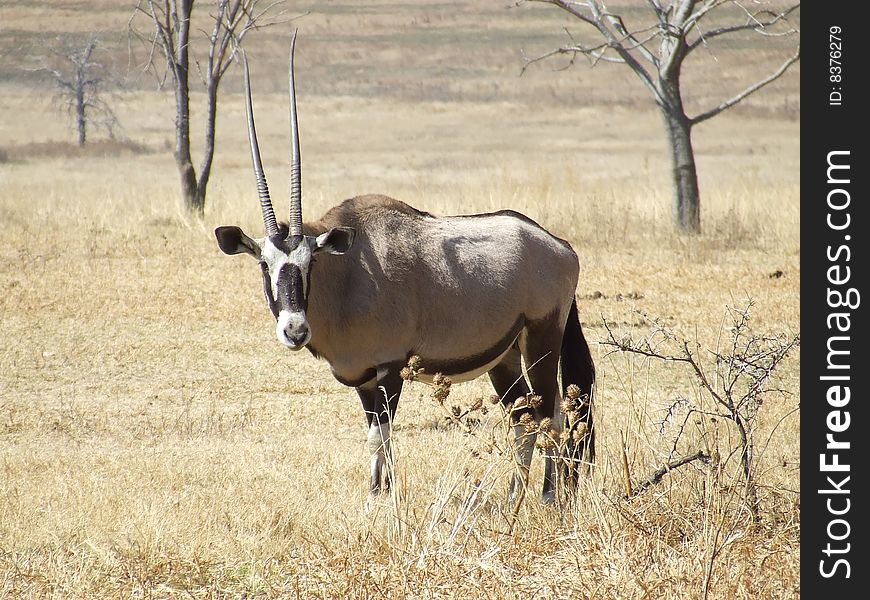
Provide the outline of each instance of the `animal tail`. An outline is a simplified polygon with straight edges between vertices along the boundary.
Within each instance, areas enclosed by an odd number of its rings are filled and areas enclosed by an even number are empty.
[[[595,368],[589,347],[583,333],[578,314],[576,300],[571,305],[563,335],[560,359],[563,398],[568,395],[568,387],[573,384],[580,388],[579,398],[571,400],[576,408],[569,423],[566,416],[566,427],[569,432],[568,441],[569,465],[574,466],[567,472],[567,481],[571,487],[576,486],[581,462],[594,463],[595,453],[595,430],[593,424],[592,402],[595,377]]]

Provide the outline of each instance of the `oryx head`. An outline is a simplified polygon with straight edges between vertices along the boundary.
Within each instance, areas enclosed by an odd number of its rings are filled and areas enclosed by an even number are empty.
[[[316,236],[308,236],[303,234],[301,196],[301,170],[296,108],[294,72],[294,55],[296,36],[295,32],[291,45],[289,75],[292,150],[291,169],[291,194],[289,227],[278,227],[260,157],[253,114],[248,66],[243,53],[247,120],[252,159],[265,229],[265,237],[255,239],[248,236],[237,226],[218,227],[215,232],[219,247],[226,254],[248,253],[258,261],[262,271],[265,294],[272,312],[277,320],[276,333],[279,340],[294,351],[303,347],[311,340],[311,332],[306,315],[312,257],[319,252],[342,254],[350,248],[354,237],[354,229],[338,227]]]

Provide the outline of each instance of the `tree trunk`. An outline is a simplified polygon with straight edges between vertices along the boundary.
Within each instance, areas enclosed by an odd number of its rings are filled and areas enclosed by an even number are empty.
[[[184,72],[184,82],[177,84],[176,146],[175,157],[180,178],[182,197],[185,207],[192,213],[202,214],[202,201],[199,192],[194,168],[192,162],[190,150],[190,130],[189,97],[187,86],[186,68],[178,69]]]
[[[683,107],[683,103],[678,76],[665,77],[659,79],[659,88],[662,100],[659,104],[667,133],[671,154],[671,178],[673,190],[673,218],[678,230],[684,233],[701,233],[701,197],[698,188],[698,172],[695,166],[695,152],[692,146],[692,123]],[[678,73],[678,70],[671,70],[670,73]]]
[[[207,97],[205,131],[205,144],[198,183],[199,204],[197,208],[201,217],[203,215],[206,192],[215,152],[215,144],[218,92],[219,79],[210,78],[207,85]]]
[[[682,111],[677,112],[663,108],[663,116],[670,146],[672,174],[673,200],[673,221],[680,231],[691,233],[700,233],[700,199],[696,167],[691,139],[691,123]]]
[[[190,153],[190,109],[189,86],[189,50],[188,46],[191,8],[193,4],[192,0],[181,0],[178,5],[179,13],[174,19],[179,25],[177,56],[178,58],[175,67],[175,88],[177,113],[176,118],[176,145],[175,156],[181,184],[182,199],[188,211],[201,216],[204,208],[204,197],[199,188]]]
[[[76,118],[78,134],[78,146],[84,146],[86,142],[86,120],[85,107],[84,92],[80,84],[76,90]]]

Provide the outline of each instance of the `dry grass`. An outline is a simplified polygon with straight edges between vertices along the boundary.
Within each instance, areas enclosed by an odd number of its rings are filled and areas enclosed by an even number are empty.
[[[260,226],[235,83],[229,86],[220,123],[218,157],[203,223],[180,211],[170,146],[171,97],[133,86],[116,99],[126,141],[81,154],[37,83],[19,73],[3,84],[0,125],[0,218],[4,237],[0,254],[0,597],[607,598],[701,598],[772,598],[799,598],[799,423],[796,414],[782,420],[799,402],[797,353],[779,373],[779,385],[794,395],[766,402],[759,423],[762,523],[754,526],[741,504],[734,469],[694,463],[629,502],[622,499],[622,438],[635,481],[662,465],[677,430],[658,425],[674,398],[698,393],[689,373],[603,352],[604,321],[641,336],[647,327],[636,311],[656,316],[689,339],[715,346],[726,308],[753,298],[756,330],[794,333],[799,330],[799,126],[794,117],[797,75],[744,110],[707,122],[696,134],[704,207],[704,234],[686,238],[671,234],[667,167],[658,117],[630,81],[580,69],[555,75],[542,69],[517,80],[518,48],[535,40],[533,32],[562,22],[522,8],[527,32],[500,11],[469,47],[443,44],[480,25],[477,3],[427,5],[422,15],[394,14],[384,5],[326,5],[311,15],[312,50],[300,48],[300,103],[307,216],[316,216],[341,199],[362,192],[384,192],[436,213],[520,209],[572,243],[581,257],[580,312],[598,367],[599,464],[573,504],[560,512],[540,505],[534,495],[524,504],[511,534],[506,499],[510,462],[486,451],[484,440],[447,424],[422,384],[406,386],[394,431],[400,492],[366,516],[367,464],[364,425],[356,394],[332,380],[326,366],[303,353],[289,355],[277,344],[254,265],[218,253],[211,231],[215,225],[236,224],[255,232]],[[282,49],[255,99],[266,166],[279,211],[287,184],[286,104],[280,92]],[[34,59],[15,49],[36,47],[32,7],[2,6],[0,12],[19,37],[1,34],[6,70]],[[726,422],[691,422],[679,444],[687,452],[703,445],[726,455],[735,434]],[[46,2],[40,17],[78,35],[90,30],[82,19]],[[465,405],[492,392],[484,379],[454,387],[450,401]],[[108,1],[93,28],[122,27],[126,12]],[[594,88],[597,96],[561,112],[565,100]],[[715,94],[718,81],[700,80],[697,101]],[[284,42],[275,31],[263,36],[263,52]],[[720,57],[730,78],[744,63]],[[531,483],[537,492],[543,475],[536,459]],[[497,423],[500,415],[490,411],[480,432]],[[355,52],[327,42],[342,35]]]

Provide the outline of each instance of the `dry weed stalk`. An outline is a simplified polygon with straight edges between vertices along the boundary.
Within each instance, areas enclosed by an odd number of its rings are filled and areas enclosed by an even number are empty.
[[[452,383],[451,379],[441,373],[435,373],[432,378],[432,387],[431,396],[435,404],[443,413],[446,421],[460,428],[465,434],[473,436],[483,441],[482,447],[486,454],[494,454],[498,456],[508,456],[508,448],[501,443],[502,436],[491,435],[484,441],[477,431],[481,420],[469,417],[474,413],[487,414],[490,409],[483,400],[478,398],[467,409],[457,405],[448,405],[447,401],[450,395]],[[407,366],[400,371],[403,379],[410,382],[419,381],[420,376],[425,373],[425,369],[419,356],[414,356],[409,358]],[[501,400],[496,394],[489,398],[489,404],[498,404]],[[478,458],[482,455],[476,450],[472,452],[473,458]],[[517,410],[527,405],[523,404]]]
[[[576,448],[579,442],[590,433],[586,420],[588,413],[588,396],[582,395],[577,385],[570,385],[561,404],[562,412],[565,417],[565,428],[560,432],[553,427],[552,418],[546,417],[537,422],[527,410],[539,407],[542,398],[534,393],[513,402],[505,402],[496,394],[491,395],[488,403],[477,397],[468,407],[448,403],[452,384],[451,378],[436,372],[432,377],[432,399],[444,414],[446,421],[458,427],[466,434],[478,440],[483,451],[476,449],[472,450],[472,458],[479,459],[486,455],[508,462],[514,472],[519,474],[523,481],[513,502],[508,525],[508,533],[512,532],[526,495],[529,474],[526,468],[517,462],[515,445],[520,440],[513,440],[512,435],[515,425],[523,425],[524,436],[535,436],[537,449],[542,452],[551,452],[558,457],[560,473],[566,483],[589,458],[577,456]],[[485,416],[489,411],[489,405],[501,405],[504,409],[501,417],[488,432],[480,432],[481,419],[474,416],[475,412]],[[418,381],[425,368],[418,356],[412,356],[400,373],[406,381]]]
[[[716,347],[712,349],[680,337],[657,320],[641,315],[655,326],[647,337],[638,339],[629,334],[618,338],[609,322],[603,321],[609,338],[601,343],[617,352],[629,353],[643,357],[687,366],[700,385],[699,405],[680,397],[668,409],[668,420],[682,405],[689,408],[674,442],[672,456],[692,414],[707,416],[713,424],[718,419],[732,422],[739,435],[737,448],[729,448],[723,467],[734,454],[739,454],[742,483],[742,498],[755,524],[761,521],[755,465],[756,459],[753,435],[759,410],[769,394],[786,395],[788,391],[771,386],[773,374],[792,350],[800,344],[800,335],[762,335],[755,333],[750,325],[750,311],[754,303],[749,299],[743,308],[727,308]],[[658,482],[668,470],[698,460],[719,462],[718,452],[700,450],[675,460],[671,460],[635,489],[635,493]],[[705,357],[713,362],[711,370],[705,366]],[[727,333],[728,338],[723,340],[723,333]]]

